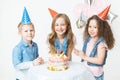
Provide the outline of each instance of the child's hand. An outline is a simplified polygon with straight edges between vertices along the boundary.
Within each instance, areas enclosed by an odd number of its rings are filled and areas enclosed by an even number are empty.
[[[75,49],[74,48],[74,53],[78,56],[79,56],[84,59],[85,55],[82,51]]]
[[[44,61],[42,57],[39,57],[37,58],[39,63],[42,64],[44,63]]]
[[[34,66],[39,65],[44,63],[44,60],[40,57],[36,58],[33,62],[33,64]]]
[[[78,56],[79,56],[79,50],[78,50],[74,48],[73,52]]]

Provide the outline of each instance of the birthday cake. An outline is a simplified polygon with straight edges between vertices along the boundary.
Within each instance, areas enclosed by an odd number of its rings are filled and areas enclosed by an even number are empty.
[[[66,55],[62,54],[50,54],[50,57],[48,59],[48,64],[47,68],[52,71],[60,71],[67,70],[69,68],[68,59]]]

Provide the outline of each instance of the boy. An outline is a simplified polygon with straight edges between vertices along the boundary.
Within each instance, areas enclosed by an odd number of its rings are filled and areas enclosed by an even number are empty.
[[[21,42],[20,40],[19,44],[17,44],[13,50],[12,59],[14,67],[17,73],[16,74],[16,80],[25,80],[25,76],[29,68],[32,66],[38,65],[44,63],[43,59],[40,57],[39,56],[38,51],[38,47],[36,43],[31,40],[34,38],[35,32],[34,26],[31,21],[30,19],[27,11],[25,7],[24,9],[23,16],[21,21],[18,26],[18,32],[21,37]]]

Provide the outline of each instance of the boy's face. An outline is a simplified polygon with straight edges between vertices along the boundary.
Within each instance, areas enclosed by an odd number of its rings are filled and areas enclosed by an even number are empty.
[[[34,37],[35,33],[35,31],[33,25],[23,25],[21,28],[20,34],[23,40],[24,40],[29,43],[30,42],[31,42]]]

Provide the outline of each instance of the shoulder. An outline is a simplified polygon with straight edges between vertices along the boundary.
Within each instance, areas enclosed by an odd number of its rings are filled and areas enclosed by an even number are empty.
[[[104,48],[108,49],[108,48],[107,44],[103,41],[98,44],[98,48]]]
[[[32,45],[37,46],[38,46],[36,42],[35,43],[33,40]]]
[[[13,48],[15,49],[19,49],[23,47],[25,45],[21,42],[20,42]]]
[[[17,53],[22,51],[23,47],[23,45],[19,43],[19,44],[16,45],[13,49],[13,53]]]
[[[76,45],[77,41],[76,36],[73,36],[73,41]]]

